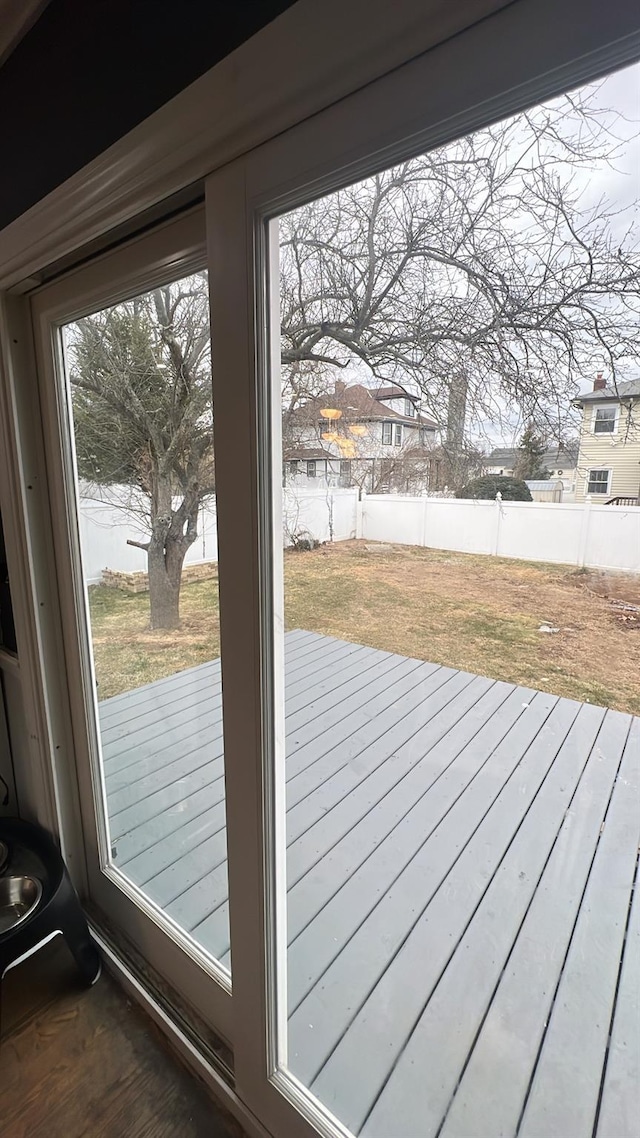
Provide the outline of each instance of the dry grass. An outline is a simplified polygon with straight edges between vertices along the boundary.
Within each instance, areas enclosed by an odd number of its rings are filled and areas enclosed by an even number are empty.
[[[288,553],[285,560],[287,626],[310,630],[601,705],[640,714],[640,629],[624,625],[592,575],[576,573],[565,567],[406,547],[393,547],[382,552],[354,540],[303,553]],[[217,581],[185,586],[181,599],[182,629],[174,633],[148,632],[148,596],[129,596],[102,588],[92,589],[91,604],[99,690],[101,699],[211,658],[219,654]],[[625,599],[640,595],[640,583],[625,579]],[[542,622],[561,630],[556,633],[539,633]]]

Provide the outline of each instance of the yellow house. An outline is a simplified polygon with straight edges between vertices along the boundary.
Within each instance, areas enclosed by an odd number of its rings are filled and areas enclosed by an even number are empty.
[[[580,434],[575,501],[593,500],[611,503],[620,498],[619,505],[640,504],[640,378],[608,386],[603,375],[597,375],[592,391],[575,399],[574,404],[582,409],[583,415]]]

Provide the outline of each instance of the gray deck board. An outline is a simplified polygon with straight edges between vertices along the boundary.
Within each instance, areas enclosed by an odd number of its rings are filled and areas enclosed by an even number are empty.
[[[592,1134],[603,1063],[640,834],[637,796],[639,753],[638,720],[627,740],[621,768],[603,824],[577,834],[577,814],[559,837],[556,850],[532,902],[470,1058],[442,1132],[442,1138],[466,1135],[480,1107],[489,1131],[497,1136],[515,1132],[544,1038],[544,1062],[538,1067],[523,1123],[523,1132]],[[581,1049],[575,1046],[576,1035],[585,1041]],[[589,1056],[596,1068],[589,1070]],[[586,874],[586,892],[581,903]]]
[[[530,1138],[555,1133],[587,1138],[598,1122],[597,1138],[637,1138],[635,1078],[640,1060],[636,1014],[640,977],[638,896],[627,928],[637,862],[640,719],[297,629],[286,637],[286,666],[289,1066],[343,1123],[366,1138],[477,1138],[478,1118],[490,1138]],[[220,665],[216,660],[100,704],[106,789],[116,864],[198,942],[230,968]]]
[[[618,1138],[622,1135],[632,1135],[640,1117],[640,994],[640,888],[638,884],[638,867],[636,867],[636,879],[627,931],[608,1054],[605,1067],[603,1091],[596,1138]]]
[[[640,768],[640,733],[635,729],[627,742],[619,775],[614,785],[611,800],[597,834],[595,852],[550,1016],[543,1047],[535,1072],[521,1125],[522,1138],[531,1138],[554,1127],[561,1132],[570,1132],[577,1138],[592,1138],[605,1050],[610,1028],[629,905],[629,898],[635,874],[640,831],[637,791]],[[582,1041],[579,1050],[575,1045],[576,1040]],[[583,848],[590,849],[586,839]]]
[[[436,1134],[446,1114],[460,1074],[492,997],[530,904],[549,864],[571,870],[571,858],[576,853],[572,838],[581,843],[584,832],[588,843],[597,835],[624,739],[617,732],[606,764],[595,760],[587,766],[603,719],[602,710],[583,705],[522,824],[508,846],[498,868],[432,992],[422,1014],[415,1018],[404,1038],[408,1040],[398,1063],[387,1078],[365,1128],[366,1135],[388,1134],[388,1120],[399,1108],[403,1120],[414,1111],[418,1102],[424,1103],[422,1123],[424,1136]],[[432,1061],[417,1082],[416,1054],[429,1054],[435,1049]],[[555,845],[561,832],[566,838],[567,849]],[[571,818],[578,818],[578,826],[571,825]],[[557,859],[549,858],[556,848]],[[586,768],[587,780],[581,781]]]
[[[292,1014],[322,976],[322,994],[346,981],[347,999],[330,1000],[322,1018],[336,1022],[336,1014],[347,1014],[355,995],[351,977],[351,953],[360,953],[355,937],[366,947],[368,978],[361,971],[356,985],[372,986],[388,959],[392,938],[399,944],[416,919],[416,898],[426,896],[430,878],[438,884],[450,869],[519,760],[522,751],[549,714],[554,698],[540,696],[538,705],[518,724],[523,714],[519,692],[505,701],[504,716],[490,718],[479,730],[471,764],[465,761],[464,747],[439,774],[425,763],[416,769],[416,778],[404,788],[405,802],[384,801],[375,821],[374,838],[355,843],[360,827],[355,832],[352,852],[337,846],[332,854],[347,861],[344,884],[334,893],[337,874],[322,864],[321,890],[310,890],[316,915],[308,919],[307,880],[303,878],[289,894],[289,995]],[[319,1020],[314,1011],[314,1043],[318,1035]],[[333,1029],[332,1043],[340,1037],[340,1025]],[[299,909],[308,921],[300,930]],[[395,909],[393,923],[388,919],[391,906]],[[349,864],[350,853],[361,863]],[[301,1020],[309,1010],[308,1004],[301,1010]],[[398,811],[406,811],[398,821]],[[359,956],[359,971],[364,966]]]

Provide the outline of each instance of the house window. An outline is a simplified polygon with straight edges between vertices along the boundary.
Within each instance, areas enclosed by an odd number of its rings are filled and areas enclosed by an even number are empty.
[[[307,463],[307,478],[316,478],[317,468],[316,460],[308,460]]]
[[[587,494],[607,495],[609,492],[609,487],[610,471],[607,469],[593,469],[589,471],[587,486]]]
[[[299,468],[299,464],[298,460],[291,460],[289,463],[289,472],[292,477],[294,477],[298,474]]]
[[[617,420],[617,407],[595,407],[593,422],[593,433],[600,434],[615,433]]]
[[[349,487],[351,483],[351,464],[350,460],[341,460],[340,464],[339,483],[341,487]]]
[[[406,417],[415,417],[415,408],[413,403],[411,399],[405,397],[404,404],[404,412]]]
[[[392,438],[393,424],[390,422],[383,422],[382,427],[382,443],[385,445],[392,445]]]
[[[402,424],[397,422],[394,426],[394,445],[399,447],[402,443]]]

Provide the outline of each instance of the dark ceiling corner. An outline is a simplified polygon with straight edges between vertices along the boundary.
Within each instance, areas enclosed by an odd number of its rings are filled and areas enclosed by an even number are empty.
[[[3,176],[0,182],[0,229],[21,214],[289,7],[294,0],[181,0],[92,0],[52,0],[0,68],[0,147],[3,157]]]

